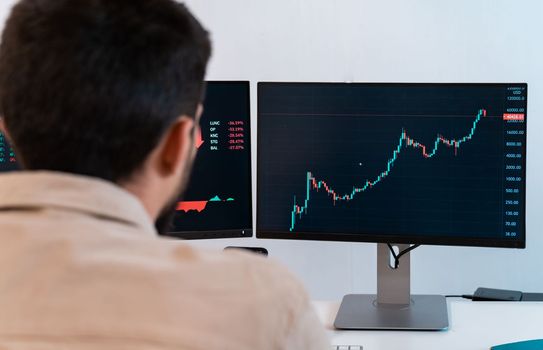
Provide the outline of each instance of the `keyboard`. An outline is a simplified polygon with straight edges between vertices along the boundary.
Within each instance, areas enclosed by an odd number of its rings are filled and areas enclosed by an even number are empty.
[[[359,345],[332,345],[331,350],[363,350],[363,347]]]

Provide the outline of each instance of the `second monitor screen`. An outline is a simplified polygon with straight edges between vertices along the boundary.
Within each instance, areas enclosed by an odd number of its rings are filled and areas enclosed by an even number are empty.
[[[200,123],[202,133],[196,137],[198,152],[189,184],[187,190],[178,203],[172,229],[168,236],[191,239],[252,236],[252,213],[250,139],[250,123],[249,82],[208,82],[203,114]]]

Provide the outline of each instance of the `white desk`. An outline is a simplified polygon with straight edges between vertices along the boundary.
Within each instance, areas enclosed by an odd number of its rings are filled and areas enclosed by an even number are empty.
[[[423,349],[442,350],[459,350],[464,349],[487,350],[493,345],[531,339],[543,339],[543,302],[473,302],[468,300],[452,298],[448,300],[449,324],[449,330],[440,332],[374,331],[338,331],[333,329],[333,324],[340,302],[313,302],[322,321],[330,332],[332,344],[339,345],[362,345],[365,350],[397,349],[406,350],[419,350]]]

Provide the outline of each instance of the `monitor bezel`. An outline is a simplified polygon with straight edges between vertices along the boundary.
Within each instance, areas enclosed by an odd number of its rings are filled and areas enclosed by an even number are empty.
[[[526,176],[528,128],[528,86],[527,82],[519,83],[488,82],[482,83],[436,82],[317,82],[273,81],[262,81],[257,83],[257,172],[256,211],[256,239],[273,239],[323,241],[378,243],[417,244],[430,245],[463,246],[507,248],[515,248],[522,249],[526,248]],[[375,235],[344,233],[339,232],[335,233],[297,232],[294,236],[292,232],[262,230],[259,224],[260,218],[259,211],[260,195],[259,190],[261,183],[261,159],[262,155],[260,138],[261,130],[259,121],[261,117],[260,100],[262,89],[266,85],[350,85],[381,86],[483,86],[505,86],[518,85],[526,88],[526,108],[525,115],[526,141],[523,146],[524,157],[523,162],[523,176],[525,180],[525,186],[523,196],[523,212],[521,237],[513,239],[456,237],[439,237],[410,235]]]
[[[252,170],[252,151],[251,108],[251,85],[249,80],[206,80],[206,86],[217,83],[232,84],[242,84],[246,86],[247,90],[247,95],[248,127],[247,126],[248,133],[249,147],[247,147],[248,155],[249,186],[248,197],[249,205],[251,208],[251,212],[249,222],[251,227],[235,229],[195,231],[172,231],[165,234],[164,237],[168,238],[189,240],[210,239],[233,238],[249,238],[253,236],[253,226],[254,222],[253,217],[253,212],[254,208],[253,201],[253,188],[252,183],[253,179]]]

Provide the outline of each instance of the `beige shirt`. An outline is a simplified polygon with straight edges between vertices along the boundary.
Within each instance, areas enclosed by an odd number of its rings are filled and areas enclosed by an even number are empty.
[[[230,253],[208,252],[195,249],[185,242],[158,238],[151,220],[138,199],[115,185],[96,179],[49,172],[19,172],[0,176],[0,349],[51,350],[76,349],[221,349],[296,349],[329,350],[324,329],[315,316],[303,287],[284,268],[263,258],[239,252]]]

